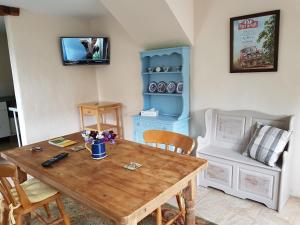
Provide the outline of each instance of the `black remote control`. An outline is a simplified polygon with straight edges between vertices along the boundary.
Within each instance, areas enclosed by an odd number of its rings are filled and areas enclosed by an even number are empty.
[[[64,152],[62,153],[61,153],[46,161],[41,164],[42,166],[48,168],[46,167],[50,167],[53,164],[63,159],[68,156],[69,153],[65,152]]]

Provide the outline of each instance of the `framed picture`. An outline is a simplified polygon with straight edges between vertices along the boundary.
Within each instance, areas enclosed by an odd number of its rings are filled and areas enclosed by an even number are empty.
[[[279,32],[280,10],[272,11],[236,17],[230,19],[230,73],[256,72],[266,72],[277,71],[278,65],[278,54]]]

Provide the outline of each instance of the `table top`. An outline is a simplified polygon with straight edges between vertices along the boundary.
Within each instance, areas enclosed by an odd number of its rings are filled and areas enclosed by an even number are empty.
[[[115,107],[121,106],[121,103],[116,102],[102,101],[100,102],[96,102],[82,103],[78,105],[79,107],[92,108],[96,109],[100,108],[104,108]]]
[[[86,150],[75,152],[67,148],[62,148],[51,145],[46,141],[8,151],[2,152],[1,155],[21,168],[29,174],[54,187],[63,193],[96,210],[116,221],[123,221],[134,217],[139,221],[188,185],[188,182],[195,178],[198,172],[207,167],[207,161],[193,157],[179,154],[140,144],[124,140],[117,140],[116,144],[106,144],[108,157],[101,160],[91,160],[90,153]],[[57,163],[50,168],[42,168],[41,163],[58,154],[65,151],[70,153],[68,157]],[[122,167],[131,162],[136,162],[143,165],[133,172]],[[84,144],[80,133],[76,133],[64,137],[78,141],[78,144]],[[41,146],[44,150],[40,152],[32,152],[27,149],[33,146]]]

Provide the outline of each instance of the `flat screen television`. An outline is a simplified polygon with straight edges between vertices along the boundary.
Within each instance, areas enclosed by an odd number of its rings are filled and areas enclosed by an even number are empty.
[[[110,64],[110,50],[109,39],[106,37],[61,37],[60,39],[62,55],[63,63],[64,65],[97,64]]]

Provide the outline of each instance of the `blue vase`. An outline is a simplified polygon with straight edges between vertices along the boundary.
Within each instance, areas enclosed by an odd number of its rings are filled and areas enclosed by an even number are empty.
[[[95,159],[102,159],[106,157],[107,156],[106,152],[105,143],[103,142],[98,141],[93,144],[92,145],[91,151],[92,155],[92,158]]]

